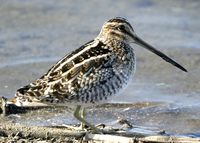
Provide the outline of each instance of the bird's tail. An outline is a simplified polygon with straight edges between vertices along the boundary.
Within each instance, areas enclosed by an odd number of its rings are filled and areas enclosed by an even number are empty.
[[[42,94],[37,90],[36,92],[34,89],[39,89],[42,87],[38,86],[32,86],[28,85],[23,87],[22,87],[17,90],[15,95],[16,97],[8,101],[7,100],[7,104],[13,104],[17,106],[33,107],[36,106],[47,106],[46,104],[41,102],[41,97],[38,97]],[[39,96],[36,96],[37,95]]]

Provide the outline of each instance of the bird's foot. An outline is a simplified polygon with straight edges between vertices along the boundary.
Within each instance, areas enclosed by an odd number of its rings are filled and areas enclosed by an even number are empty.
[[[78,127],[74,127],[69,125],[63,124],[62,126],[72,129],[78,131],[87,131],[82,124],[80,124],[82,125]]]
[[[63,126],[76,131],[88,131],[85,127],[84,129],[84,125],[83,127],[82,125],[78,127],[74,127],[69,125],[64,124],[61,126]],[[94,133],[99,134],[103,134],[104,131],[98,128],[94,127],[91,132]]]

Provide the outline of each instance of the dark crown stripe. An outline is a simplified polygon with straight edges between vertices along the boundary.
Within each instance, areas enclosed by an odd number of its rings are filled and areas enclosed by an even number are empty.
[[[113,23],[111,22],[118,23],[124,23],[128,25],[129,27],[133,29],[129,22],[125,19],[120,17],[117,17],[109,19],[106,23]]]

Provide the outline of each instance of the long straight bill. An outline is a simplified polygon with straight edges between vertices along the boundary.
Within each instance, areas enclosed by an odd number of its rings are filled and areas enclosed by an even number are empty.
[[[187,70],[182,66],[178,63],[167,56],[161,52],[150,45],[141,39],[137,36],[135,36],[134,40],[136,41],[134,43],[139,45],[154,53],[159,56],[164,60],[167,62],[168,62],[175,66],[183,71],[187,72]]]

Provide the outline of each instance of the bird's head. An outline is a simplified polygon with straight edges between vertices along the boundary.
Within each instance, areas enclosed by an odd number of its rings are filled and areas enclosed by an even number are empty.
[[[107,40],[112,39],[114,39],[126,42],[127,43],[133,43],[134,41],[134,39],[136,35],[131,25],[126,19],[118,17],[114,18],[112,18],[105,22],[98,37],[102,39],[109,39]]]
[[[168,62],[182,70],[186,72],[187,72],[187,70],[179,64],[161,52],[155,48],[144,41],[136,35],[131,25],[126,19],[119,17],[114,17],[116,18],[112,18],[105,22],[98,37],[101,41],[114,40],[116,40],[130,44],[130,43],[134,43],[143,47],[159,56],[164,60],[167,62]]]

